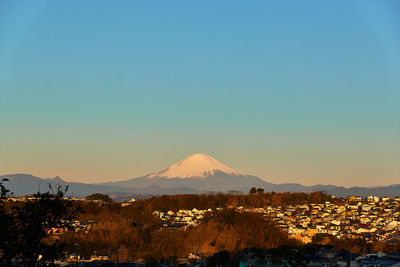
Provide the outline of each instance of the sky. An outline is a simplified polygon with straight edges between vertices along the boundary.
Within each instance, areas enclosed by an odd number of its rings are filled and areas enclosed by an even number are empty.
[[[66,180],[90,183],[119,180],[142,176],[162,169],[194,153],[208,154],[232,168],[274,183],[330,184],[348,186],[370,186],[400,183],[400,1],[343,0],[333,1],[25,1],[6,1],[0,1],[0,174],[27,173],[42,177],[60,176]]]

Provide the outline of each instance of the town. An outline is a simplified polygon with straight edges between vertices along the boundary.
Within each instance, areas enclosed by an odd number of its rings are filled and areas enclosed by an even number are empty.
[[[398,244],[400,240],[400,197],[391,198],[370,196],[366,198],[358,197],[336,198],[331,196],[330,200],[317,203],[277,205],[265,205],[261,207],[228,206],[204,209],[196,208],[189,209],[157,210],[152,211],[153,217],[159,221],[159,229],[184,232],[197,227],[207,218],[212,218],[216,214],[225,210],[233,210],[240,213],[260,214],[265,220],[270,222],[285,235],[302,243],[304,247],[291,248],[283,253],[269,250],[259,250],[255,248],[246,248],[231,254],[227,251],[220,251],[213,254],[205,254],[193,252],[173,261],[154,262],[147,259],[132,259],[119,266],[173,266],[177,264],[184,264],[184,266],[214,266],[210,262],[221,260],[229,262],[230,266],[291,266],[366,266],[400,266],[400,252],[386,253],[379,251],[369,251],[365,253],[354,253],[328,245],[318,245],[315,241],[319,238],[334,238],[339,240],[362,239],[367,243],[382,242],[389,244]],[[69,254],[67,260],[64,264],[79,264],[79,266],[91,266],[95,264],[102,266],[112,266],[119,259],[113,254],[107,253],[85,257],[74,252]],[[76,219],[67,222],[68,228],[51,228],[51,235],[60,237],[69,230],[78,233],[89,234],[98,222],[90,219],[80,220]],[[146,200],[137,201],[133,199],[125,202],[114,202],[110,200],[88,199],[77,198],[68,200],[78,203],[85,203],[106,208],[111,204],[119,206],[121,210],[126,210]],[[33,197],[9,197],[8,202],[27,202],[32,201]],[[139,230],[143,226],[136,225]],[[99,197],[106,197],[100,193]],[[302,254],[299,258],[300,249]]]
[[[270,206],[263,208],[251,208],[235,207],[240,211],[261,213],[273,221],[282,231],[287,232],[290,237],[299,240],[303,243],[310,243],[315,235],[320,234],[326,234],[331,235],[339,239],[346,238],[362,238],[370,242],[374,242],[376,240],[395,243],[400,241],[400,197],[394,198],[380,198],[371,196],[365,199],[358,197],[348,197],[339,202],[332,203],[328,202],[321,204],[312,204],[277,206]],[[196,226],[206,213],[214,212],[212,209],[200,210],[195,208],[191,210],[184,210],[163,212],[155,211],[154,215],[159,217],[163,222],[162,226],[167,228],[176,229]],[[222,208],[217,208],[217,210],[222,210]]]
[[[245,208],[241,206],[234,208],[238,211],[260,213],[271,221],[291,238],[297,239],[305,244],[312,242],[312,238],[318,234],[325,234],[333,236],[338,239],[349,238],[362,238],[368,242],[381,241],[391,243],[396,243],[400,242],[400,196],[395,198],[370,196],[366,198],[350,196],[346,198],[329,201],[322,203],[312,203],[297,205],[292,205],[280,206],[274,205],[261,208]],[[166,212],[158,211],[154,211],[153,215],[160,219],[162,223],[160,227],[176,230],[191,227],[196,227],[206,214],[210,214],[215,211],[223,210],[223,208],[209,209],[202,210],[194,208],[191,210],[180,210],[176,211],[170,210]],[[81,222],[76,220],[69,223],[77,231],[88,231],[95,222],[91,220]],[[17,202],[22,201],[29,201],[33,197],[12,197],[9,201]],[[87,201],[98,202],[100,206],[103,201],[97,200],[88,200],[81,198],[74,198],[73,201]],[[121,207],[130,206],[136,199],[132,199],[128,201],[120,203]],[[54,229],[55,233],[63,231],[65,229]]]

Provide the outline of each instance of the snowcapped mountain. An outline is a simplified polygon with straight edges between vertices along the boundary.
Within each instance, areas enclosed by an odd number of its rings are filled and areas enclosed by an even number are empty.
[[[152,174],[147,177],[152,178],[158,177],[163,178],[204,178],[208,176],[212,176],[218,172],[223,173],[228,175],[247,176],[230,168],[206,154],[194,154],[162,171]]]
[[[330,185],[322,185],[306,186],[299,184],[275,184],[269,183],[257,177],[241,173],[225,165],[206,154],[194,154],[164,170],[141,177],[117,182],[112,182],[97,184],[90,184],[67,182],[58,177],[44,179],[26,174],[13,174],[0,176],[0,180],[6,177],[9,181],[4,183],[9,190],[16,196],[30,194],[40,191],[48,191],[50,184],[54,189],[58,185],[66,185],[70,186],[70,194],[77,196],[85,196],[94,193],[104,193],[116,195],[133,194],[150,194],[154,195],[167,194],[192,194],[205,193],[211,191],[216,191],[227,192],[231,190],[241,191],[247,193],[251,187],[263,188],[267,192],[273,191],[278,192],[302,192],[325,191],[338,197],[354,195],[365,196],[371,195],[382,196],[400,196],[400,184],[377,187],[355,187],[347,188]]]
[[[147,188],[152,186],[156,186],[170,190],[176,188],[189,189],[193,189],[201,192],[216,191],[226,192],[230,190],[237,190],[247,193],[252,186],[268,188],[271,184],[253,176],[244,174],[229,167],[223,164],[210,156],[206,154],[193,154],[185,159],[172,165],[167,169],[141,177],[123,181],[102,184],[109,186],[116,186],[126,188]],[[186,193],[185,190],[180,193]]]

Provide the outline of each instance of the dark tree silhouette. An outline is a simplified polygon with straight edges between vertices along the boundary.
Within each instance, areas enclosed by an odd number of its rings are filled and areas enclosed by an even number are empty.
[[[214,267],[222,267],[229,266],[230,253],[227,251],[221,251],[217,253],[216,253],[207,259],[207,266]]]
[[[261,194],[264,193],[264,189],[262,188],[257,188],[257,193]]]
[[[32,200],[27,201],[21,206],[14,206],[12,212],[12,222],[15,235],[14,240],[10,240],[10,251],[14,252],[14,255],[18,262],[21,262],[29,267],[33,267],[38,264],[41,266],[54,266],[55,260],[63,258],[64,244],[51,234],[53,229],[66,229],[71,228],[70,223],[74,218],[77,208],[72,205],[72,200],[63,198],[69,187],[67,187],[58,186],[56,191],[53,191],[51,187],[49,192],[45,193],[36,193]]]
[[[2,179],[0,183],[0,251],[2,251],[2,259],[0,259],[0,264],[5,265],[10,265],[10,259],[13,254],[13,250],[10,246],[10,241],[14,239],[14,232],[12,228],[12,219],[11,215],[7,211],[4,206],[4,201],[9,197],[10,191],[4,186],[3,182],[8,182],[8,179]]]
[[[109,202],[113,200],[109,197],[109,196],[105,194],[96,193],[91,195],[90,195],[85,198],[88,200],[99,200],[105,202]]]
[[[254,187],[252,187],[249,192],[250,194],[254,194],[257,193],[257,189]]]

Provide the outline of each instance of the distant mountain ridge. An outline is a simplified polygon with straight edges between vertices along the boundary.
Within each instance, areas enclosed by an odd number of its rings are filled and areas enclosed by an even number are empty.
[[[183,178],[175,178],[155,177],[145,176],[124,181],[118,182],[102,183],[101,185],[124,187],[125,188],[146,187],[154,185],[157,185],[164,188],[174,188],[182,186],[199,190],[203,192],[214,191],[218,191],[225,192],[231,190],[238,190],[247,193],[251,187],[264,187],[273,185],[254,176],[229,175],[222,172],[215,172],[214,174],[206,177],[194,177],[182,179]]]
[[[91,184],[72,182],[66,182],[59,177],[49,178],[41,178],[28,174],[13,174],[0,176],[0,179],[8,178],[10,182],[5,182],[6,187],[16,196],[32,194],[39,191],[42,192],[49,190],[49,185],[54,188],[58,185],[69,185],[69,195],[80,197],[96,193],[101,193],[113,195],[140,194],[151,194],[155,195],[168,194],[197,194],[211,192],[227,192],[231,190],[241,191],[246,194],[251,187],[263,188],[267,192],[273,191],[278,192],[305,192],[324,191],[337,197],[356,196],[361,196],[365,197],[370,195],[381,196],[400,196],[400,184],[396,184],[387,186],[371,187],[353,187],[347,188],[339,186],[329,185],[321,185],[305,186],[300,184],[294,183],[275,184],[267,182],[257,177],[249,175],[236,171],[205,154],[194,154],[162,171],[136,178],[115,182]]]
[[[10,181],[4,183],[5,186],[12,192],[14,196],[29,195],[38,192],[45,192],[49,191],[49,185],[54,189],[56,189],[58,185],[69,186],[68,194],[79,197],[88,195],[94,193],[106,193],[125,192],[129,192],[129,190],[117,187],[111,186],[105,186],[101,185],[80,183],[72,182],[67,182],[63,180],[59,177],[49,178],[41,178],[28,174],[11,174],[7,175],[0,176],[0,180],[6,178]]]

